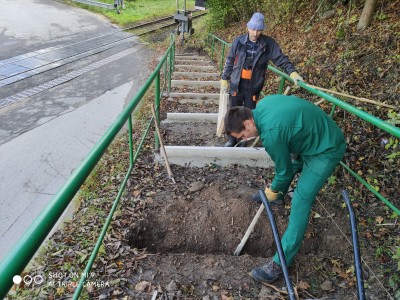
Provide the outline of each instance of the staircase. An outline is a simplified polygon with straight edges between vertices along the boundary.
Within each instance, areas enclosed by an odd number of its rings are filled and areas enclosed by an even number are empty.
[[[175,66],[171,84],[171,91],[161,111],[166,112],[166,118],[162,120],[160,126],[163,136],[167,156],[170,163],[185,166],[203,167],[212,164],[223,166],[234,164],[262,167],[272,167],[273,163],[263,148],[239,147],[227,148],[223,146],[226,141],[226,136],[217,137],[216,134],[220,93],[220,74],[208,57],[194,53],[185,53],[175,55]]]

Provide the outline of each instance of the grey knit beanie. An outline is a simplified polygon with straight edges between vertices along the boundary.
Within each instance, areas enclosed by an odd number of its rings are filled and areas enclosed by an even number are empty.
[[[248,21],[247,26],[249,29],[256,30],[263,30],[265,29],[264,18],[263,14],[259,12],[255,12],[249,22]]]

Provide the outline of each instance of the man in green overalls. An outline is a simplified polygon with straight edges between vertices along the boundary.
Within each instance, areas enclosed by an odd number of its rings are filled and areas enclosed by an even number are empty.
[[[318,107],[310,102],[295,96],[272,95],[264,98],[259,102],[254,110],[242,107],[234,107],[229,109],[225,116],[225,133],[236,138],[244,140],[259,135],[265,149],[275,164],[275,176],[270,187],[265,189],[266,198],[271,202],[281,200],[286,193],[296,173],[301,173],[298,179],[297,186],[294,192],[288,226],[281,240],[286,261],[288,266],[292,263],[301,245],[308,223],[313,203],[318,193],[344,155],[346,146],[344,136],[340,129],[327,114]],[[258,281],[266,283],[272,282],[279,278],[282,274],[279,257],[276,253],[273,259],[266,264],[252,269],[249,275]],[[291,153],[298,157],[294,160],[291,159]]]

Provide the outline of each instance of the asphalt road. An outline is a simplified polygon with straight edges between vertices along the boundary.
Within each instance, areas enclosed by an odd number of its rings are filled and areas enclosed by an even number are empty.
[[[44,73],[36,74],[9,84],[0,85],[0,101],[22,93],[14,102],[0,107],[0,261],[13,246],[87,154],[147,78],[151,71],[148,66],[149,58],[152,53],[138,38],[129,36],[122,41],[94,55],[66,60],[65,64],[55,64],[53,68],[48,68]],[[127,35],[103,18],[81,9],[67,6],[60,2],[49,0],[2,0],[0,12],[0,72],[0,80],[9,78],[7,60],[46,53],[46,57],[34,56],[34,62],[40,62],[51,57],[59,57],[65,54],[65,49],[73,50],[72,44],[80,45],[96,36],[111,34]],[[55,79],[63,78],[67,75],[78,70],[81,75],[46,89],[39,89]],[[25,60],[24,67],[33,72],[32,60]],[[35,91],[31,96],[26,96],[25,91]]]

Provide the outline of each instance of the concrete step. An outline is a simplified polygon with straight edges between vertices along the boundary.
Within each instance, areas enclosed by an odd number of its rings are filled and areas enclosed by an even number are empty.
[[[215,100],[219,101],[219,94],[215,93],[187,93],[175,92],[171,92],[169,95],[170,98],[181,98],[190,99],[209,100]]]
[[[178,57],[183,56],[199,56],[198,53],[189,52],[179,53],[176,52],[175,55],[175,57],[180,56]]]
[[[209,58],[205,56],[193,55],[182,55],[178,56],[175,56],[175,61],[186,60],[206,60],[210,61],[210,59]]]
[[[174,79],[176,77],[186,77],[190,79],[196,79],[209,78],[216,79],[216,80],[220,79],[220,75],[219,73],[215,73],[197,72],[174,72],[173,75]]]
[[[172,101],[176,101],[183,104],[193,104],[206,105],[211,103],[212,104],[218,105],[219,103],[219,99],[207,98],[183,98],[175,99],[170,97],[166,100]]]
[[[221,147],[195,146],[165,146],[165,150],[170,164],[185,166],[203,167],[211,164],[215,164],[223,166],[226,166],[234,164],[255,167],[262,167],[266,168],[273,167],[274,163],[263,148],[239,147],[231,147],[233,148]],[[161,159],[160,154],[157,159]]]
[[[212,67],[212,62],[208,59],[202,60],[190,59],[187,59],[183,60],[175,60],[175,64],[184,65],[194,65],[209,66],[211,65]]]
[[[216,72],[216,70],[214,66],[209,65],[205,66],[197,65],[182,65],[176,64],[174,68],[174,71],[182,71],[201,72],[208,72],[206,71]]]
[[[218,81],[209,81],[191,80],[171,80],[171,87],[175,88],[192,87],[196,87],[194,88],[201,87],[208,88],[206,87],[220,88],[220,82]]]
[[[184,122],[206,122],[217,123],[218,118],[218,114],[216,113],[167,113],[167,118],[161,122],[163,123]]]

